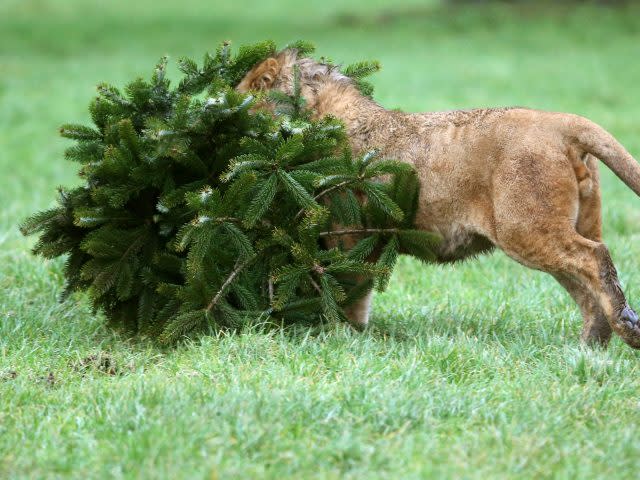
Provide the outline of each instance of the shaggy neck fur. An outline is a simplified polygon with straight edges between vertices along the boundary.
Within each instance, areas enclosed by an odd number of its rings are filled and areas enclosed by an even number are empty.
[[[397,147],[397,137],[394,141],[394,132],[401,128],[406,128],[408,115],[401,112],[386,110],[371,99],[361,94],[351,79],[340,73],[336,68],[320,64],[301,62],[297,62],[301,72],[303,87],[303,94],[316,117],[320,118],[327,115],[331,115],[342,120],[345,124],[352,149],[358,153],[377,147],[384,154],[392,153],[392,146]]]

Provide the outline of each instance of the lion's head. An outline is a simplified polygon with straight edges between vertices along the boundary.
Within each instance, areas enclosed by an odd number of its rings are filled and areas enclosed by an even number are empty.
[[[264,60],[253,67],[236,87],[239,92],[278,90],[289,95],[293,95],[294,85],[295,66],[299,72],[301,93],[309,108],[313,108],[317,103],[319,93],[325,85],[334,85],[350,86],[354,84],[350,78],[341,73],[338,67],[333,65],[322,63],[307,57],[298,57],[297,49],[286,49]]]

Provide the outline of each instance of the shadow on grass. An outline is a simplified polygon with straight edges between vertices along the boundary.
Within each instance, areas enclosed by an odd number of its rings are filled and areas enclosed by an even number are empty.
[[[286,325],[269,322],[254,322],[235,329],[210,328],[192,335],[178,345],[199,345],[202,338],[250,334],[281,335],[289,342],[296,344],[312,338],[320,342],[332,339],[345,339],[350,342],[390,342],[401,345],[427,345],[435,337],[464,342],[471,341],[495,345],[534,344],[542,347],[546,345],[577,344],[580,325],[577,312],[565,323],[566,309],[543,311],[538,307],[527,310],[526,306],[505,304],[490,310],[475,308],[462,304],[449,304],[439,307],[422,307],[418,305],[396,306],[390,309],[374,308],[370,325],[362,332],[357,332],[346,324],[311,322],[304,324]],[[67,354],[78,351],[91,355],[96,351],[125,350],[130,353],[154,351],[161,356],[174,350],[173,346],[164,346],[149,338],[113,328],[107,325],[103,316],[92,311],[86,294],[80,293],[73,295],[62,303],[58,301],[62,283],[62,262],[35,262],[27,256],[14,260],[3,285],[8,287],[6,299],[6,317],[0,326],[0,345],[12,351],[42,342]]]

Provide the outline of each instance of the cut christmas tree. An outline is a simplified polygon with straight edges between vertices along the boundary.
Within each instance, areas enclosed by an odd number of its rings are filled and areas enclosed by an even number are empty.
[[[60,134],[77,142],[66,151],[66,158],[80,164],[79,174],[85,184],[73,189],[59,188],[57,207],[32,215],[21,227],[24,234],[40,234],[33,252],[47,258],[65,256],[65,295],[86,290],[96,311],[102,312],[111,325],[170,344],[186,335],[266,320],[280,324],[344,320],[344,308],[375,286],[384,289],[400,250],[430,262],[435,237],[412,229],[418,193],[416,176],[408,165],[378,157],[372,152],[360,158],[351,157],[342,123],[333,118],[311,120],[298,91],[292,97],[267,99],[278,106],[267,112],[256,107],[264,98],[236,93],[233,88],[252,66],[277,51],[272,41],[242,47],[232,56],[229,44],[223,44],[214,55],[205,55],[202,66],[187,58],[178,63],[184,76],[174,88],[166,77],[166,58],[158,63],[150,81],[136,79],[122,91],[104,84],[89,107],[93,126],[63,125]],[[376,68],[366,61],[344,69],[364,91],[371,95],[372,88],[362,77]],[[289,46],[309,55],[313,48],[305,41]],[[356,238],[355,246],[347,250],[340,238]]]

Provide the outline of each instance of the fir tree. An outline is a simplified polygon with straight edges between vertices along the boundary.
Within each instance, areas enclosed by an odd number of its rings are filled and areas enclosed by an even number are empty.
[[[111,324],[170,344],[185,335],[213,328],[238,326],[262,317],[282,323],[344,319],[343,308],[366,292],[374,282],[383,290],[399,253],[410,253],[426,261],[432,260],[433,236],[413,229],[418,190],[417,179],[408,165],[378,158],[373,151],[361,158],[351,158],[342,124],[333,117],[311,122],[297,89],[292,97],[271,99],[280,105],[275,115],[250,109],[257,103],[253,96],[236,93],[233,87],[255,63],[276,52],[272,41],[244,47],[232,56],[228,42],[220,46],[215,55],[205,55],[202,66],[187,58],[178,62],[183,77],[174,89],[166,77],[166,58],[158,63],[149,82],[138,78],[121,90],[103,83],[89,108],[93,126],[63,125],[61,135],[77,142],[66,151],[65,158],[79,163],[83,186],[59,190],[57,207],[31,216],[22,225],[23,234],[40,234],[33,252],[49,259],[65,255],[66,295],[76,291],[88,291],[94,310],[103,312]],[[378,68],[376,63],[360,63],[345,69],[368,95],[372,89],[362,78]],[[360,240],[353,249],[327,248],[324,238],[357,235]],[[313,48],[307,42],[293,45],[307,55]],[[366,261],[375,249],[381,253],[376,263]],[[349,226],[336,231],[335,225]]]

